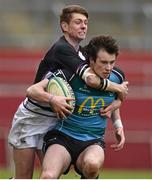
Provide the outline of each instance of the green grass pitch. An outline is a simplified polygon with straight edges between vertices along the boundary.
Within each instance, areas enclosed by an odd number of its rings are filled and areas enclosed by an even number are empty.
[[[103,170],[100,175],[100,179],[152,179],[152,171],[144,170],[115,170],[107,169],[103,169]],[[12,172],[8,170],[0,169],[0,179],[9,179],[7,178],[12,177]],[[74,172],[75,171],[70,171],[68,174],[61,177],[63,179],[78,179],[81,177]],[[34,177],[32,177],[36,179],[40,177],[39,176],[40,172],[37,170],[36,172],[35,170]]]

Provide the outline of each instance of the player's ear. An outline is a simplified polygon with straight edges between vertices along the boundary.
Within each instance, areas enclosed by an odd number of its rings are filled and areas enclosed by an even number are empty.
[[[67,22],[63,22],[65,21],[61,22],[61,27],[63,31],[63,32],[67,32],[68,30],[68,26]]]

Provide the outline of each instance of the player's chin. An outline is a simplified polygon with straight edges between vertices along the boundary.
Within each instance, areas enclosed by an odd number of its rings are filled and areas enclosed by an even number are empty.
[[[105,73],[101,75],[103,76],[102,77],[106,79],[108,78],[110,74],[109,73]]]
[[[106,79],[110,76],[105,75],[101,75],[103,76],[99,76],[105,79]]]
[[[86,35],[79,35],[79,39],[82,40],[84,40],[86,37]]]

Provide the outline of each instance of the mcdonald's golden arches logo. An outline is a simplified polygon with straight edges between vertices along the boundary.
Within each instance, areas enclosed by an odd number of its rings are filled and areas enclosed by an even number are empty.
[[[86,98],[81,104],[78,110],[78,113],[82,113],[82,112],[84,108],[88,101],[89,103],[90,101],[90,108],[89,112],[92,113],[93,113],[93,111],[97,105],[101,102],[101,107],[104,107],[105,106],[105,102],[103,98],[99,98],[95,101],[93,97],[91,96],[90,96]]]

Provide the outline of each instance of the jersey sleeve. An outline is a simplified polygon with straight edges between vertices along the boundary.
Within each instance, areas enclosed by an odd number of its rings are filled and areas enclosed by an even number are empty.
[[[123,81],[125,81],[126,77],[125,79],[125,74],[119,67],[115,67],[113,68],[113,72],[119,79],[121,84]]]
[[[111,76],[110,80],[114,82],[119,84],[123,83],[124,80],[125,82],[125,75],[123,71],[118,67],[114,67],[112,71],[114,75],[115,76]],[[116,92],[115,94],[115,99],[119,98],[118,97],[118,95]]]
[[[60,77],[65,80],[68,81],[69,79],[69,75],[67,70],[65,69],[62,70],[60,69],[59,69],[54,72],[50,72],[52,71],[47,72],[46,75],[42,78],[44,79],[48,79],[49,80],[54,77]]]

